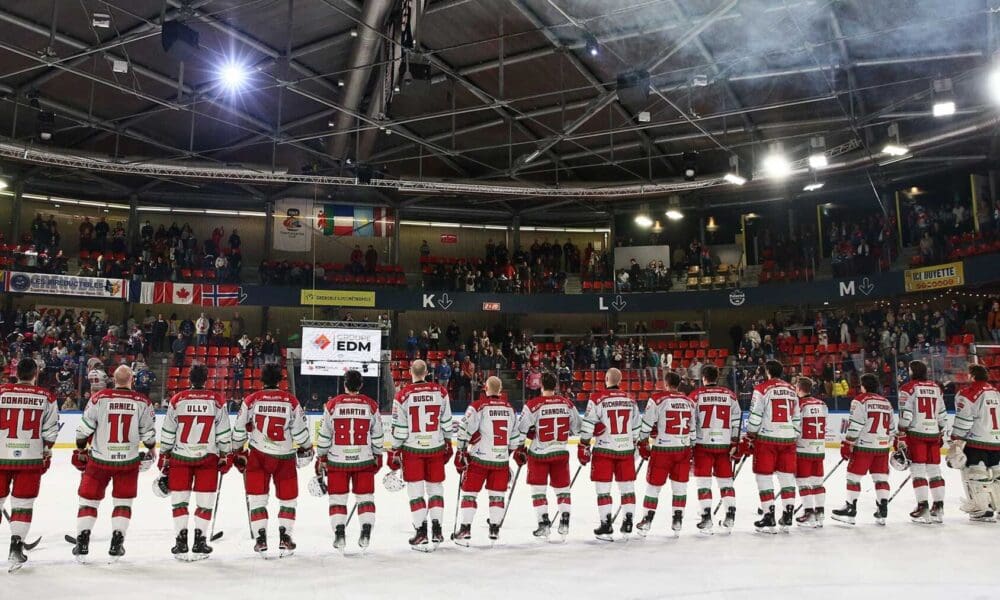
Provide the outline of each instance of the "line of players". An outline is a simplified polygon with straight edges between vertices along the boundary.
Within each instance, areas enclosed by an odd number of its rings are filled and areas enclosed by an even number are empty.
[[[822,527],[824,509],[823,465],[826,405],[811,396],[812,381],[799,377],[794,387],[781,380],[781,363],[767,362],[768,380],[755,387],[745,434],[741,439],[742,415],[735,393],[717,384],[718,369],[710,365],[702,369],[703,386],[686,396],[677,391],[678,378],[667,375],[667,391],[655,394],[642,414],[634,398],[619,386],[622,374],[615,368],[605,372],[606,390],[591,399],[582,418],[570,401],[556,394],[557,380],[550,373],[543,376],[542,395],[528,402],[519,418],[501,394],[500,379],[488,379],[484,397],[471,404],[458,426],[454,463],[461,476],[459,517],[453,540],[468,546],[479,493],[485,486],[489,500],[489,538],[497,540],[506,511],[505,497],[510,475],[508,459],[526,466],[538,523],[535,536],[548,537],[555,521],[562,536],[568,534],[571,506],[568,440],[579,434],[578,459],[595,483],[600,522],[594,533],[600,539],[613,540],[612,482],[620,489],[621,534],[631,534],[635,511],[636,452],[648,466],[642,519],[635,526],[643,536],[652,527],[662,486],[671,481],[674,534],[681,529],[689,474],[693,470],[702,517],[696,527],[705,534],[713,531],[711,478],[715,478],[725,509],[721,529],[731,531],[735,520],[734,466],[752,455],[763,514],[754,527],[769,534],[792,525],[796,487],[805,509],[799,525]],[[153,489],[171,500],[176,539],[172,552],[180,559],[197,560],[210,554],[209,538],[221,477],[233,466],[243,473],[256,552],[267,553],[268,503],[272,482],[278,502],[279,550],[283,556],[294,551],[293,532],[298,492],[297,467],[307,466],[316,454],[316,471],[326,488],[335,547],[344,548],[349,493],[354,492],[361,529],[360,546],[368,546],[374,522],[374,477],[382,465],[383,433],[377,403],[361,393],[361,374],[351,371],[345,377],[345,393],[330,399],[325,406],[315,453],[303,410],[293,395],[279,390],[281,368],[269,364],[261,373],[265,389],[246,396],[232,428],[221,395],[206,389],[207,371],[202,365],[191,368],[190,387],[171,398],[160,435],[160,477]],[[946,418],[939,385],[926,379],[926,366],[917,360],[910,365],[912,380],[900,390],[901,418],[878,392],[877,377],[864,374],[861,394],[853,400],[841,454],[848,461],[847,500],[833,518],[854,524],[861,478],[870,473],[876,488],[876,522],[884,524],[888,506],[890,453],[909,454],[917,506],[910,516],[919,523],[941,523],[944,489],[939,465]],[[113,374],[114,387],[96,393],[84,410],[71,463],[81,471],[77,534],[73,552],[82,561],[89,553],[90,534],[108,486],[112,488],[111,558],[122,557],[139,473],[156,462],[154,415],[149,400],[132,390],[132,371],[123,365]],[[393,404],[388,465],[405,480],[415,533],[409,542],[417,550],[431,551],[443,541],[443,480],[453,452],[450,402],[445,388],[425,381],[426,363],[411,363],[412,382],[398,393]],[[18,364],[17,383],[0,386],[0,506],[11,494],[11,568],[26,561],[26,540],[41,476],[48,468],[59,425],[55,399],[36,384],[39,367],[31,360]],[[947,463],[962,470],[967,495],[961,508],[975,520],[991,520],[1000,500],[1000,393],[987,382],[987,370],[975,364],[968,369],[974,382],[958,393]],[[549,519],[547,491],[555,490],[557,520]],[[193,540],[189,538],[191,492],[195,495]],[[775,515],[775,475],[782,504],[780,519]]]

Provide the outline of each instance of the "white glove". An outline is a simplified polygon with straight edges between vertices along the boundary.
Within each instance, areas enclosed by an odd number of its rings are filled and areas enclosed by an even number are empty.
[[[967,458],[964,453],[965,441],[961,440],[954,440],[950,442],[946,458],[946,464],[950,467],[956,469],[962,469],[966,466]]]

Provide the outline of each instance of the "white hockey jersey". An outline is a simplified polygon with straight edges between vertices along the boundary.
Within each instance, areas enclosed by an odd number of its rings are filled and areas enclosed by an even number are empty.
[[[84,410],[76,434],[78,440],[90,438],[90,459],[103,466],[122,468],[138,465],[141,446],[155,444],[155,423],[154,410],[149,400],[140,393],[127,389],[105,389],[93,395]]]
[[[747,432],[762,441],[781,444],[793,444],[798,439],[801,429],[799,401],[796,391],[791,385],[779,379],[769,379],[755,386],[752,396],[750,412],[747,423]]]
[[[651,438],[651,447],[653,451],[670,451],[687,448],[693,445],[696,434],[694,422],[694,407],[690,399],[682,393],[669,391],[653,394],[647,404],[642,420],[640,439]]]
[[[968,447],[994,451],[1000,450],[1000,392],[991,384],[984,382],[974,382],[956,394],[956,413],[952,431],[952,438],[965,440]]]
[[[846,439],[854,443],[855,449],[871,452],[888,452],[898,427],[896,414],[888,400],[878,394],[861,393],[852,401],[850,411],[850,419]]]
[[[55,443],[59,428],[58,405],[54,396],[44,388],[27,384],[2,384],[0,388],[0,467],[7,469],[34,468],[43,464],[47,450]]]
[[[434,383],[415,383],[404,386],[397,394],[393,403],[392,418],[392,448],[416,453],[429,454],[442,452],[446,443],[450,443],[452,435],[452,415],[449,397],[447,391],[444,387]]]
[[[103,368],[95,368],[89,371],[87,378],[90,385],[90,390],[92,394],[102,390],[108,389],[109,385],[109,377]]]
[[[518,422],[518,430],[522,438],[527,437],[530,430],[534,427],[534,436],[528,449],[529,456],[544,460],[568,456],[567,443],[570,436],[579,434],[581,425],[580,414],[571,401],[559,395],[547,396],[541,395],[529,400],[525,405]]]
[[[899,425],[900,431],[917,438],[937,438],[942,435],[947,425],[947,414],[942,388],[934,381],[910,381],[900,387],[898,394],[900,412]]]
[[[615,389],[608,389],[591,398],[581,424],[581,443],[587,443],[592,437],[595,441],[593,452],[597,454],[632,455],[642,427],[642,416],[636,401],[623,390]],[[593,435],[598,424],[603,424],[603,432],[598,436]]]
[[[471,460],[489,467],[507,467],[510,453],[522,443],[523,439],[517,426],[515,411],[507,401],[498,396],[487,396],[472,403],[468,408],[459,425],[457,436],[459,450],[466,449]]]
[[[700,447],[719,449],[728,448],[739,439],[742,413],[737,397],[730,389],[715,384],[698,388],[690,394],[696,413],[694,421],[696,429],[695,444]]]
[[[224,456],[230,452],[232,433],[225,399],[221,393],[203,389],[189,389],[178,392],[170,399],[161,429],[160,443],[162,453],[170,452],[173,460],[184,462],[198,462],[210,457]]]
[[[317,455],[319,459],[325,458],[330,468],[342,470],[361,470],[373,467],[376,463],[375,457],[382,453],[384,440],[382,421],[378,405],[372,398],[364,395],[347,393],[330,398],[325,405],[317,440]]]
[[[295,455],[296,447],[309,448],[313,445],[304,412],[295,396],[288,392],[275,389],[264,389],[251,394],[244,399],[234,425],[232,440],[236,450],[242,449],[248,438],[250,447],[275,458],[289,458]]]
[[[801,416],[801,434],[797,441],[796,450],[798,455],[811,458],[822,458],[825,454],[826,426],[828,414],[828,408],[825,402],[810,396],[801,398],[798,402]]]

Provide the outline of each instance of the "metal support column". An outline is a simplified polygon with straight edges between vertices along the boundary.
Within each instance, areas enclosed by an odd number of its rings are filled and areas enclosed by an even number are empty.
[[[264,260],[270,260],[272,252],[273,241],[274,215],[274,201],[267,201],[265,204],[264,242],[264,252],[263,254]],[[264,323],[266,324],[267,313],[265,308],[264,319]]]
[[[133,254],[138,253],[139,248],[138,237],[139,239],[138,206],[139,196],[134,193],[129,196],[129,209],[126,227],[126,236],[128,247],[132,249]]]
[[[520,226],[521,220],[519,215],[515,215],[512,219],[511,224],[511,234],[512,244],[508,251],[511,256],[520,248]]]
[[[9,227],[9,234],[8,243],[16,245],[19,239],[21,233],[20,228],[23,199],[24,186],[23,182],[16,182],[14,186],[14,190]]]
[[[391,255],[393,265],[398,265],[400,261],[400,241],[401,237],[400,226],[400,212],[398,209],[393,212],[393,229]]]

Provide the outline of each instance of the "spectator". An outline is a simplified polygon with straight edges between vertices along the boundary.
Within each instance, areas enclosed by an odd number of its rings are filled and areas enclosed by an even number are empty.
[[[235,312],[231,321],[230,339],[237,340],[244,336],[246,328],[244,319],[241,317],[239,312]]]
[[[406,346],[407,360],[411,362],[417,358],[417,354],[419,341],[413,330],[410,329],[406,340]]]
[[[435,371],[435,376],[439,384],[447,389],[452,377],[452,368],[447,360],[442,360],[438,365]]]
[[[238,234],[237,230],[234,228],[231,233],[229,237],[229,246],[232,253],[236,253],[240,250],[241,246],[241,238]]]
[[[378,254],[373,245],[369,245],[364,255],[365,265],[365,271],[370,274],[374,274],[376,272],[378,260]]]
[[[1000,343],[1000,302],[994,300],[987,317],[987,327],[989,330],[993,342]]]
[[[436,322],[432,322],[431,326],[429,327],[428,332],[430,340],[430,349],[436,351],[439,349],[439,345],[441,334],[441,330]]]
[[[427,240],[423,240],[421,245],[419,251],[421,257],[426,257],[430,256],[431,251]]]
[[[234,385],[236,394],[241,397],[243,393],[243,384],[245,376],[246,360],[243,353],[238,353],[232,357],[231,364],[234,380]]]
[[[152,347],[155,351],[164,351],[167,338],[166,337],[168,332],[169,324],[164,318],[162,313],[160,313],[152,324],[150,340]]]
[[[194,325],[196,337],[196,345],[200,346],[204,346],[208,345],[208,338],[210,331],[210,323],[205,313],[201,313]]]
[[[182,367],[184,362],[185,352],[187,347],[187,343],[183,334],[178,333],[172,344],[171,349],[174,355],[174,363],[175,367]]]

